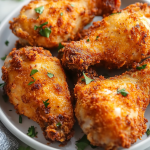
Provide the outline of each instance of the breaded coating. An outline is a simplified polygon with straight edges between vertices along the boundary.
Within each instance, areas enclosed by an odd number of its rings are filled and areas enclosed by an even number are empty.
[[[114,10],[116,11],[120,9],[121,1],[122,0],[96,0],[97,2],[96,7],[97,5],[98,10],[97,15],[101,15],[104,14],[104,15],[112,13]]]
[[[105,148],[105,150],[112,150],[121,146],[125,148],[129,148],[132,144],[136,142],[139,137],[140,140],[142,136],[146,131],[146,124],[147,120],[144,116],[145,111],[149,103],[150,94],[150,59],[144,61],[140,66],[144,65],[147,68],[140,70],[134,69],[119,76],[112,77],[108,79],[104,79],[101,75],[99,78],[94,78],[94,81],[86,85],[82,79],[79,79],[79,81],[75,87],[74,91],[77,101],[75,110],[75,114],[78,120],[80,126],[85,134],[87,134],[87,137],[91,144],[97,146],[101,146]],[[121,90],[129,93],[123,96],[120,92],[117,92]]]
[[[127,67],[131,66],[133,62],[139,62],[150,54],[150,7],[145,4],[139,3],[131,5],[126,8],[119,13],[113,14],[105,18],[101,21],[95,22],[93,26],[89,28],[88,34],[83,40],[77,41],[72,41],[71,43],[67,43],[62,51],[60,51],[63,55],[62,60],[62,64],[70,69],[77,69],[81,70],[88,69],[88,67],[92,65],[99,64],[104,66],[108,68],[119,68],[123,66]]]
[[[6,59],[2,68],[2,78],[5,83],[4,89],[9,97],[9,101],[13,104],[15,108],[17,113],[21,115],[24,115],[38,123],[43,131],[44,135],[47,140],[54,141],[58,141],[63,142],[69,140],[73,136],[73,132],[72,128],[74,124],[74,117],[73,110],[70,98],[70,94],[66,80],[66,77],[59,60],[56,58],[51,56],[50,52],[40,47],[25,47],[18,50],[14,48],[9,54]],[[32,69],[37,70],[35,74],[31,74]],[[50,103],[47,105],[45,105],[44,102]]]
[[[71,40],[74,40],[75,37],[78,32],[86,25],[91,22],[95,15],[97,14],[101,14],[103,13],[103,9],[105,9],[104,13],[108,13],[111,12],[115,9],[119,9],[120,5],[120,0],[106,0],[102,3],[101,0],[35,0],[33,1],[32,1],[27,5],[22,8],[19,16],[18,17],[13,19],[13,21],[10,21],[10,28],[15,35],[21,39],[19,41],[21,45],[41,46],[46,48],[50,48],[58,46],[60,42]],[[44,6],[43,10],[39,13],[34,10],[37,8],[41,7]],[[47,22],[48,23],[40,27],[40,25]],[[35,26],[37,26],[40,28],[35,29]],[[46,31],[42,31],[42,33],[41,34],[41,30],[45,30],[46,28]],[[49,35],[46,33],[50,31]],[[99,5],[97,9],[97,4]]]

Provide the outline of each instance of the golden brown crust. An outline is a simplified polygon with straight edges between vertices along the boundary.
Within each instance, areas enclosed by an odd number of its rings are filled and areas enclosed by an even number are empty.
[[[119,68],[123,66],[127,67],[131,66],[135,62],[140,62],[144,58],[150,53],[150,29],[149,25],[150,9],[147,4],[135,3],[137,4],[131,5],[126,8],[120,13],[114,14],[104,18],[102,21],[95,22],[92,27],[89,28],[87,36],[82,40],[75,42],[68,43],[60,53],[63,53],[62,64],[70,69],[77,69],[81,70],[88,69],[89,66],[94,65],[99,63],[103,64],[106,68]]]
[[[75,87],[74,92],[76,96],[77,100],[75,111],[76,116],[81,127],[86,134],[92,145],[101,146],[108,150],[112,150],[121,146],[125,148],[129,148],[132,144],[136,142],[139,137],[140,140],[142,136],[146,131],[146,124],[147,120],[144,116],[145,111],[149,103],[149,98],[150,98],[149,94],[150,78],[150,59],[146,59],[140,66],[147,64],[147,67],[141,71],[134,69],[132,71],[124,73],[122,75],[105,79],[101,76],[98,78],[94,78],[94,81],[87,85],[80,79]],[[117,94],[117,89],[121,89],[124,88],[129,94],[125,97],[120,94]]]
[[[97,4],[96,4],[98,8],[97,16],[98,15],[102,15],[103,14],[104,15],[112,13],[114,10],[117,11],[120,9],[121,1],[119,0],[97,0]]]
[[[73,135],[72,128],[74,124],[74,119],[73,110],[70,98],[70,92],[69,92],[65,74],[58,59],[54,57],[52,57],[50,52],[40,47],[25,47],[18,50],[14,49],[10,52],[6,59],[2,68],[2,74],[3,72],[2,78],[6,84],[4,88],[6,92],[9,97],[9,101],[13,104],[18,114],[22,114],[35,121],[40,125],[42,129],[47,140],[64,142],[70,139]],[[37,69],[38,72],[31,76],[30,75],[32,69]],[[47,74],[48,72],[54,74],[54,78],[49,78]],[[43,101],[48,100],[49,105],[45,108]],[[33,80],[31,77],[34,77],[35,81],[32,85],[27,85]],[[57,123],[60,122],[61,126],[57,127]]]
[[[10,21],[10,28],[15,35],[20,38],[19,43],[19,45],[23,45],[40,46],[48,48],[57,47],[59,43],[64,41],[73,40],[76,36],[77,33],[81,31],[84,26],[91,22],[95,14],[100,14],[113,12],[111,11],[120,7],[120,0],[107,0],[103,1],[99,0],[58,0],[54,0],[48,1],[50,0],[46,0],[38,1],[40,0],[35,0],[33,1],[32,1],[27,5],[22,8],[19,16],[18,17],[13,19],[13,21]],[[38,26],[46,22],[48,22],[48,24],[43,26],[42,28],[50,27],[51,29],[51,33],[49,37],[49,38],[44,37],[40,35],[39,31],[40,29],[39,28],[35,30],[34,29],[35,24],[36,25]],[[44,6],[44,10],[42,14],[37,14],[34,9],[38,6]]]
[[[32,46],[40,46],[48,48],[55,47],[57,47],[59,43],[63,41],[67,41],[71,38],[73,40],[76,35],[76,33],[80,31],[85,25],[92,21],[93,18],[95,14],[94,8],[95,4],[94,0],[69,0],[65,1],[61,0],[57,1],[53,0],[51,1],[47,0],[43,1],[33,0],[35,1],[32,1],[27,5],[22,8],[20,14],[18,18],[14,18],[13,21],[10,21],[10,28],[14,34],[20,38],[20,43],[26,45],[26,44],[30,44]],[[34,25],[38,26],[44,23],[47,22],[49,23],[42,28],[51,27],[51,33],[49,37],[49,38],[44,37],[39,34],[40,29],[34,30]],[[39,14],[34,11],[34,8],[36,8],[36,6],[44,6],[44,10],[42,14],[39,15]],[[60,14],[63,13],[63,15]]]

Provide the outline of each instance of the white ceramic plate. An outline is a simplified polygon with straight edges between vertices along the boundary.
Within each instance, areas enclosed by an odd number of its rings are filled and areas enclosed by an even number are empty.
[[[39,125],[35,122],[31,120],[30,121],[27,117],[23,116],[23,122],[21,125],[19,122],[19,115],[17,114],[16,113],[14,108],[13,105],[8,102],[7,103],[3,101],[2,96],[2,88],[0,91],[0,107],[1,105],[0,114],[0,118],[1,120],[8,129],[16,136],[25,143],[33,148],[37,150],[59,150],[57,149],[66,150],[75,150],[77,149],[75,145],[76,141],[83,136],[83,133],[80,128],[76,123],[74,127],[75,131],[75,135],[74,136],[68,143],[65,147],[59,147],[59,143],[55,143],[48,145],[47,146],[48,141],[46,141],[43,135]],[[26,1],[23,3],[16,9],[1,23],[0,32],[0,58],[4,56],[10,52],[13,47],[14,49],[14,45],[17,39],[12,33],[9,29],[9,23],[8,25],[9,20],[12,20],[12,18],[18,16],[19,12],[23,5],[24,5],[28,2]],[[150,145],[150,137],[145,136],[147,134],[143,135],[142,140],[138,140],[135,144],[130,147],[129,150],[143,150],[149,147]],[[28,130],[28,129],[31,125],[37,127],[36,129],[38,132],[38,138],[31,138],[26,134]],[[137,1],[135,0],[122,0],[122,9],[130,4],[137,2]],[[150,122],[150,107],[149,105],[146,111],[145,116]],[[101,20],[101,17],[96,17],[95,16],[94,21]],[[5,46],[5,42],[7,39],[9,42],[9,46]],[[4,61],[0,60],[0,69],[3,65],[3,62]],[[91,150],[93,149],[89,147],[85,150]],[[4,82],[0,78],[0,83]],[[127,150],[125,149],[119,148],[119,150]],[[148,128],[150,125],[150,123],[147,123]],[[100,148],[96,148],[95,150],[100,150]],[[0,77],[2,75],[1,71],[0,73]],[[138,2],[142,2],[143,1],[138,1]],[[13,111],[8,111],[11,110]]]

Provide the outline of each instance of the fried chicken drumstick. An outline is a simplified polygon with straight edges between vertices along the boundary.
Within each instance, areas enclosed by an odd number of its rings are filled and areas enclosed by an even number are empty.
[[[3,72],[2,79],[4,80],[5,84],[4,88],[6,92],[9,97],[9,101],[13,104],[17,112],[18,113],[24,115],[38,123],[40,125],[46,139],[52,141],[58,141],[63,142],[69,140],[73,135],[72,128],[74,124],[74,119],[73,110],[70,98],[70,94],[66,80],[66,77],[62,68],[60,62],[57,58],[51,56],[50,52],[39,47],[26,47],[18,50],[14,49],[10,52],[6,59],[2,68],[2,74]]]
[[[88,67],[92,65],[99,64],[104,65],[109,68],[119,68],[123,66],[129,67],[134,62],[139,62],[150,54],[150,7],[145,4],[137,3],[132,5],[131,5],[126,8],[119,13],[113,14],[105,18],[101,21],[95,22],[93,26],[89,28],[88,33],[89,35],[82,40],[78,41],[72,41],[71,43],[67,43],[62,51],[60,51],[63,55],[62,60],[62,64],[70,69],[77,69],[81,70],[88,69]]]
[[[92,145],[99,146],[103,146],[105,149],[110,150],[117,148],[121,146],[127,149],[133,143],[135,143],[138,138],[140,139],[146,130],[146,124],[147,120],[144,116],[145,111],[149,103],[150,94],[150,59],[143,61],[143,63],[138,67],[139,71],[135,68],[128,72],[122,74],[122,75],[109,78],[110,79],[105,79],[101,76],[98,78],[94,78],[94,81],[86,85],[82,78],[80,79],[75,87],[74,92],[77,99],[75,111],[75,114],[78,120],[80,126],[84,132],[87,136],[88,140],[90,141]]]
[[[120,0],[103,0],[105,1],[97,0],[42,0],[35,0],[33,1],[32,1],[27,5],[23,7],[21,11],[19,16],[12,21],[10,21],[10,28],[14,34],[20,38],[19,43],[22,45],[40,46],[48,48],[50,48],[58,46],[60,42],[71,40],[73,40],[78,32],[86,25],[91,22],[94,17],[96,14],[109,13],[120,8]]]

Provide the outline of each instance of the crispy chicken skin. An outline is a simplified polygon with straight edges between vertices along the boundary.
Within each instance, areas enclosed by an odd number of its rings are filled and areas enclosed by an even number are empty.
[[[67,43],[62,51],[60,51],[63,55],[62,60],[62,64],[70,69],[77,69],[82,70],[86,69],[91,65],[100,64],[106,67],[111,68],[119,68],[123,66],[128,67],[134,62],[140,62],[144,58],[150,53],[150,7],[145,4],[138,3],[131,5],[124,9],[121,13],[117,13],[104,18],[102,21],[95,22],[93,26],[88,30],[88,35],[83,40],[77,41],[72,41],[71,43]]]
[[[146,130],[146,124],[147,120],[144,116],[145,111],[149,103],[150,93],[149,89],[150,85],[150,58],[139,65],[147,64],[147,67],[141,71],[134,69],[119,76],[112,77],[108,79],[104,79],[101,75],[99,78],[94,78],[94,80],[86,86],[85,82],[80,79],[75,87],[74,91],[77,101],[75,110],[75,114],[78,120],[80,126],[84,132],[87,136],[88,140],[90,141],[92,145],[99,146],[103,146],[107,150],[111,150],[117,148],[121,146],[127,149],[133,143],[135,143],[138,138],[140,139]],[[129,93],[126,97],[121,94],[117,94],[117,90],[124,89]]]
[[[96,7],[97,5],[98,10],[97,15],[108,14],[112,13],[115,9],[115,11],[119,10],[121,4],[121,0],[96,0],[97,2]]]
[[[101,0],[34,0],[36,1],[32,1],[27,5],[22,8],[19,16],[12,21],[10,21],[10,28],[14,34],[20,38],[20,44],[24,45],[39,46],[50,48],[58,46],[59,43],[64,41],[73,40],[78,32],[86,25],[90,22],[91,22],[96,13],[101,14],[103,13],[103,8],[105,9],[104,13],[108,13],[115,9],[119,9],[120,5],[120,0],[104,0],[102,3]],[[35,31],[34,29],[34,25],[39,26],[47,21],[48,23],[49,24],[43,26],[42,28],[44,29],[50,27],[51,29],[51,33],[49,37],[48,38],[41,35],[39,32],[41,28],[36,29]],[[40,7],[40,6],[44,6],[44,10],[42,14],[36,13],[34,9]],[[99,6],[99,8],[96,7],[97,3]]]
[[[6,59],[2,68],[2,78],[5,83],[4,89],[9,97],[9,101],[13,104],[18,114],[24,115],[38,123],[40,125],[46,139],[52,141],[58,141],[63,142],[69,140],[73,135],[72,128],[74,124],[74,119],[73,110],[70,98],[70,92],[69,92],[65,74],[58,59],[54,57],[52,57],[50,52],[40,47],[27,47],[17,50],[14,48],[9,54]],[[30,77],[30,75],[32,69],[36,69],[39,71]],[[46,107],[42,101],[48,100],[49,105]],[[51,73],[54,75],[52,78],[48,77],[47,73]],[[28,85],[31,81],[34,81],[33,77],[35,80],[34,84]],[[58,126],[57,123],[61,123],[61,126]]]

